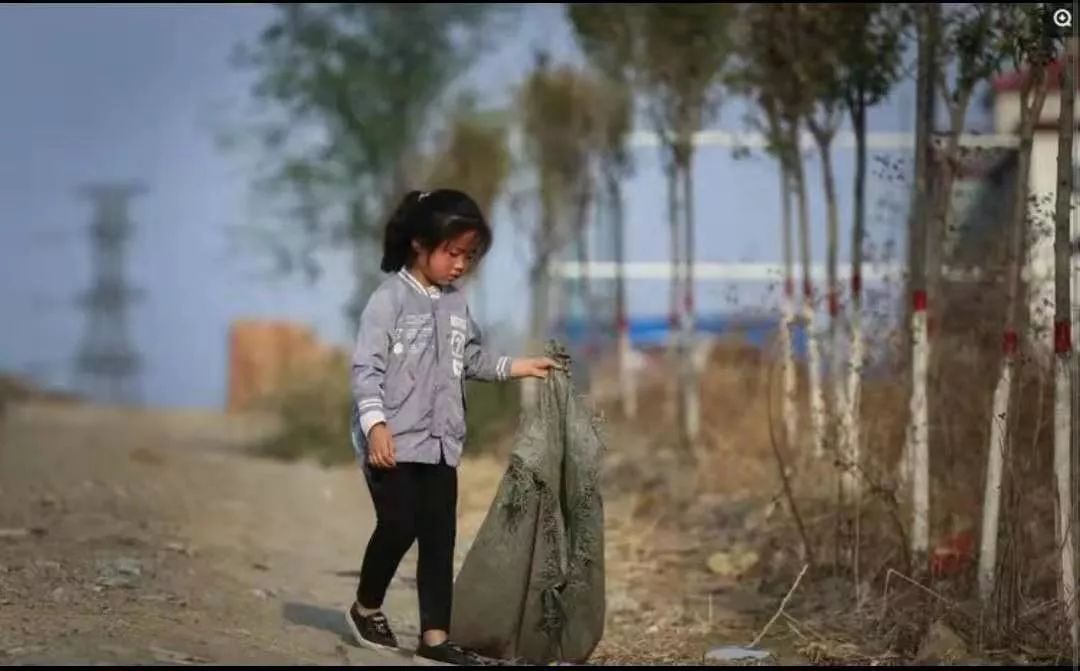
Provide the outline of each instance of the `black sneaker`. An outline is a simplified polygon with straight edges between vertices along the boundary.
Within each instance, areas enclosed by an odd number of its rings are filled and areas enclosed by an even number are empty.
[[[346,619],[357,643],[362,646],[378,650],[394,650],[399,646],[386,617],[382,612],[377,612],[367,616],[361,615],[355,601],[348,611]]]
[[[484,665],[489,665],[484,658],[447,641],[435,646],[430,646],[421,641],[415,653],[414,660],[421,664],[437,664],[471,666]]]

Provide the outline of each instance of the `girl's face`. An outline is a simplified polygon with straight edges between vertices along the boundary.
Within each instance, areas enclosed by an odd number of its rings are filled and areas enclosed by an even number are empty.
[[[414,243],[417,254],[413,269],[419,272],[431,285],[447,285],[456,281],[469,270],[475,255],[477,244],[477,234],[473,231],[469,231],[445,242],[429,252]]]

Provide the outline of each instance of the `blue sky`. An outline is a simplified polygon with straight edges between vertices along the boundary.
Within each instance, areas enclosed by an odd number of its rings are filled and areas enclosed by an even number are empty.
[[[60,388],[71,383],[70,361],[83,330],[83,318],[69,298],[87,285],[91,268],[84,232],[92,211],[75,189],[87,181],[138,179],[150,190],[132,203],[137,229],[129,254],[129,276],[148,296],[131,311],[131,332],[146,361],[141,386],[146,404],[174,406],[221,406],[225,387],[226,330],[230,321],[242,317],[282,317],[310,323],[328,341],[348,344],[351,340],[340,309],[351,289],[342,255],[328,258],[327,274],[312,287],[296,279],[270,280],[258,272],[258,260],[233,248],[225,231],[228,224],[251,223],[257,215],[244,160],[217,147],[213,130],[245,109],[249,79],[229,64],[232,47],[254,36],[270,15],[267,6],[194,4],[147,6],[4,5],[0,10],[0,367]],[[726,149],[702,149],[695,164],[698,257],[703,260],[776,260],[779,254],[777,180],[774,164],[763,157],[735,160]],[[575,58],[573,42],[558,5],[525,6],[519,27],[467,79],[490,100],[505,100],[508,89],[529,68],[533,48],[545,47],[561,58]],[[526,248],[501,207],[496,210],[496,245],[485,263],[487,323],[511,335],[527,316]],[[664,261],[668,251],[664,185],[655,149],[639,150],[637,174],[626,184],[629,258]],[[912,86],[906,85],[871,116],[871,130],[911,130]],[[632,282],[630,309],[639,314],[666,313],[667,286],[657,282]],[[841,259],[846,257],[853,160],[840,149],[835,158],[844,229]],[[807,162],[815,225],[814,256],[824,257],[823,212],[816,161]],[[702,311],[725,309],[724,288],[701,284],[698,293]],[[903,197],[903,192],[871,179],[871,220],[877,196]],[[740,113],[732,104],[717,125],[732,130],[744,128]],[[898,227],[872,223],[873,238],[900,235]],[[744,286],[745,302],[756,294]]]

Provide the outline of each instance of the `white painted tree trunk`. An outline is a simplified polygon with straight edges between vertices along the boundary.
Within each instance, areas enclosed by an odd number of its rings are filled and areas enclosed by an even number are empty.
[[[1071,620],[1075,619],[1077,611],[1075,573],[1074,534],[1072,514],[1071,457],[1070,435],[1071,431],[1071,355],[1067,352],[1057,356],[1055,371],[1054,463],[1058,501],[1057,528],[1057,541],[1060,551],[1061,581],[1059,587],[1059,598],[1068,607],[1067,614]]]
[[[860,480],[861,450],[861,435],[859,418],[862,370],[864,359],[864,339],[858,300],[852,305],[851,328],[851,347],[849,367],[847,373],[846,402],[843,407],[844,411],[841,423],[843,455],[849,466],[842,475],[841,486],[846,500],[858,499],[861,494]]]
[[[1074,648],[1080,653],[1080,606],[1077,601],[1076,547],[1075,543],[1076,527],[1080,520],[1075,514],[1073,498],[1076,494],[1072,480],[1073,459],[1071,439],[1073,422],[1073,364],[1075,355],[1072,345],[1070,311],[1070,248],[1071,206],[1073,190],[1076,78],[1076,37],[1067,37],[1061,85],[1058,137],[1057,185],[1054,234],[1054,344],[1055,358],[1054,468],[1058,499],[1057,522],[1057,540],[1060,551],[1060,571],[1059,596],[1064,606]]]
[[[804,295],[802,315],[808,339],[808,356],[811,415],[811,422],[813,433],[813,455],[817,458],[823,458],[825,453],[826,408],[824,394],[824,386],[822,382],[820,336],[817,332],[815,311],[811,302],[812,298]]]
[[[634,419],[637,414],[637,394],[635,374],[631,364],[631,345],[627,325],[623,322],[620,326],[618,345],[620,392],[624,417]]]
[[[798,443],[797,381],[792,332],[795,321],[795,302],[792,293],[786,292],[783,301],[781,326],[780,333],[783,361],[783,390],[782,413],[786,436],[786,445],[793,449]]]
[[[686,400],[687,424],[687,437],[695,442],[701,430],[698,352],[696,332],[695,291],[693,268],[695,247],[695,226],[693,164],[692,159],[683,169],[683,238],[685,249],[683,258],[685,268],[682,280],[684,293],[682,323],[684,343],[682,363],[685,369],[684,382],[684,392]]]
[[[801,156],[797,156],[792,163],[794,179],[798,197],[800,250],[803,280],[802,314],[808,349],[809,384],[812,437],[813,442],[812,453],[817,459],[824,456],[826,417],[824,394],[821,376],[821,355],[819,338],[815,324],[815,312],[813,304],[813,285],[810,274],[811,261],[808,206],[805,179]]]
[[[978,587],[980,599],[985,603],[992,597],[994,583],[1003,471],[1007,434],[1009,405],[1014,361],[1010,354],[1004,359],[998,382],[994,392],[989,443],[987,453],[987,470],[985,483],[983,513],[978,570]]]
[[[791,184],[789,172],[783,159],[780,162],[780,177],[782,212],[781,230],[784,279],[780,335],[782,352],[783,380],[782,416],[785,430],[785,445],[791,449],[796,448],[798,432],[797,388],[796,365],[792,337],[792,330],[795,320],[794,273],[792,242]]]
[[[911,405],[911,422],[909,432],[907,465],[912,487],[912,509],[913,519],[911,535],[911,549],[914,557],[924,557],[929,550],[929,455],[928,432],[927,373],[930,352],[927,325],[927,315],[925,303],[912,310],[912,339],[913,379]]]

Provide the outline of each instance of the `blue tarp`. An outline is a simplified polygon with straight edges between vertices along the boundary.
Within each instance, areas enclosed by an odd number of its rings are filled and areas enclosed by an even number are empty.
[[[739,335],[749,343],[759,347],[767,347],[774,336],[779,324],[776,317],[768,316],[722,315],[701,315],[697,317],[696,332],[700,335]],[[631,317],[628,321],[629,334],[632,346],[636,348],[658,347],[667,343],[671,333],[670,324],[667,316],[645,316],[641,317]],[[585,323],[581,318],[566,318],[559,324],[555,336],[566,342],[572,347],[584,345]],[[805,357],[806,341],[804,329],[796,325],[792,328],[793,344],[796,358]],[[610,328],[602,328],[601,332],[605,337],[613,335]]]

